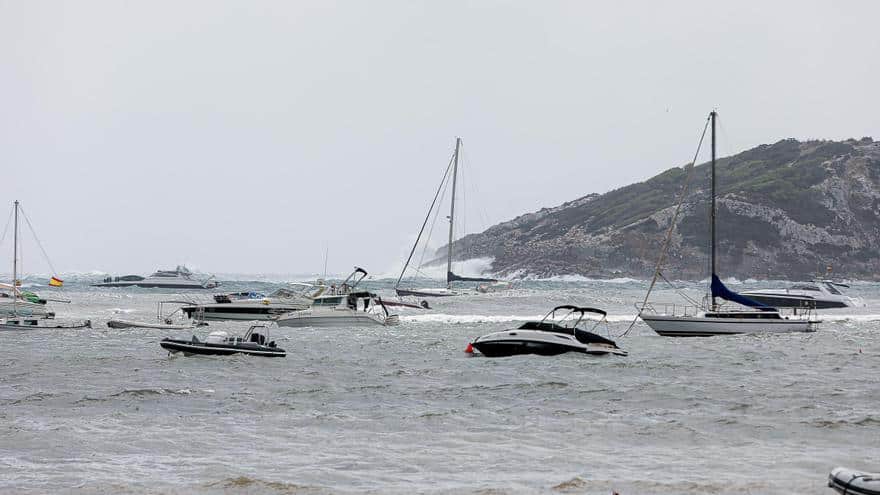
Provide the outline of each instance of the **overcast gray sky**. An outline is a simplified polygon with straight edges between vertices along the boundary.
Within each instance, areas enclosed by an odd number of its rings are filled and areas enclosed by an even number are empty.
[[[877,88],[880,81],[880,2],[676,2],[242,1],[0,1],[0,198],[21,200],[59,271],[143,272],[186,262],[208,272],[293,273],[321,271],[324,245],[330,246],[330,271],[343,272],[358,263],[379,274],[402,263],[451,152],[454,136],[464,137],[471,180],[481,195],[470,199],[493,222],[640,180],[690,160],[706,113],[717,106],[723,123],[720,149],[725,155],[784,138],[880,137]],[[29,252],[30,266],[41,273],[38,253]],[[11,265],[9,240],[1,248]]]

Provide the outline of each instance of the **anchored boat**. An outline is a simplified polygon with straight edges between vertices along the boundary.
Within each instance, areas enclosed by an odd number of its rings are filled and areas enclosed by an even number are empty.
[[[717,275],[716,244],[716,148],[715,143],[716,111],[711,111],[706,125],[711,124],[711,137],[710,248],[711,278],[709,304],[700,306],[663,305],[663,311],[658,311],[659,305],[648,303],[649,290],[644,303],[638,309],[640,318],[659,335],[677,337],[725,335],[751,333],[803,332],[814,331],[820,322],[812,317],[809,309],[799,315],[783,316],[777,309],[728,289]],[[651,285],[652,289],[660,273],[660,268],[665,257],[677,215],[685,196],[683,192],[666,238],[667,243],[662,252]],[[719,299],[741,305],[747,309],[729,309],[719,304]]]
[[[514,329],[491,333],[475,339],[469,346],[488,357],[503,357],[526,354],[549,356],[572,352],[594,355],[612,355],[626,356],[627,352],[619,348],[615,342],[593,332],[598,326],[606,321],[606,311],[594,308],[563,305],[554,308],[541,321],[529,321]],[[590,331],[579,327],[591,323]],[[598,315],[599,319],[590,318],[589,315]],[[557,312],[563,316],[557,318]]]
[[[171,354],[181,353],[185,356],[196,355],[224,355],[243,354],[264,357],[286,357],[286,351],[278,347],[275,342],[269,339],[269,332],[267,326],[255,325],[249,328],[244,337],[231,336],[225,331],[212,331],[205,340],[201,341],[195,336],[188,340],[165,338],[160,342],[160,346]]]
[[[509,283],[492,278],[459,276],[453,272],[453,242],[455,238],[455,214],[457,181],[461,146],[461,138],[456,138],[454,153],[438,188],[419,233],[394,288],[398,296],[429,297],[442,297],[457,296],[467,292],[453,287],[454,282],[474,282],[482,284],[476,287],[477,291],[486,292],[509,288]],[[401,287],[401,283],[424,233],[429,220],[434,212],[438,199],[446,186],[451,175],[451,191],[450,210],[448,218],[449,224],[447,248],[447,264],[446,287],[434,288],[413,288]]]
[[[830,309],[852,307],[859,306],[861,302],[844,294],[841,289],[848,289],[849,285],[821,279],[808,284],[798,284],[786,289],[760,289],[744,291],[741,294],[751,299],[778,308],[795,308]]]
[[[179,265],[173,270],[158,270],[149,276],[145,277],[137,275],[129,275],[118,277],[107,277],[101,283],[91,284],[95,287],[130,287],[176,289],[211,289],[220,286],[219,282],[213,280],[213,275],[205,280],[199,280],[195,279],[192,272],[185,266]]]
[[[335,307],[315,306],[305,310],[291,312],[281,316],[274,321],[280,326],[301,328],[304,327],[349,327],[372,326],[393,326],[399,324],[399,316],[390,313],[379,296],[370,292],[363,291],[348,294],[343,303]]]
[[[55,313],[45,310],[46,299],[40,298],[34,294],[20,290],[21,281],[19,279],[19,214],[23,215],[32,233],[51,268],[51,264],[35,233],[28,218],[21,209],[19,201],[14,201],[13,208],[14,216],[13,239],[13,271],[11,284],[1,284],[0,300],[0,330],[59,329],[91,328],[91,320],[54,320]],[[49,282],[49,286],[58,287],[63,286],[63,281],[54,275]],[[70,302],[68,301],[53,300],[57,302]]]

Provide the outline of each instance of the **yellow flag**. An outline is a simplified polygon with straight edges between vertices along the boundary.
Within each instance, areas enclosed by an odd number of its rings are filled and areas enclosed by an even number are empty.
[[[60,279],[54,276],[49,280],[49,285],[55,287],[59,287],[63,286],[63,280]]]

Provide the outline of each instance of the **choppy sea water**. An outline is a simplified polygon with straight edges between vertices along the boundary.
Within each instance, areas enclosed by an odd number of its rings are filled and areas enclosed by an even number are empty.
[[[223,357],[170,357],[157,344],[165,336],[188,337],[192,332],[106,328],[107,319],[154,319],[157,301],[179,296],[148,289],[100,289],[74,282],[63,290],[71,305],[54,305],[59,317],[92,317],[93,330],[0,331],[0,491],[14,493],[524,493],[627,494],[738,493],[831,493],[824,483],[830,470],[839,464],[878,472],[880,463],[880,284],[859,283],[849,292],[864,299],[865,307],[822,312],[825,321],[817,333],[684,339],[656,337],[643,323],[617,342],[630,353],[628,357],[532,356],[496,359],[468,356],[462,351],[473,337],[516,325],[519,320],[539,317],[556,304],[589,304],[609,311],[609,333],[624,333],[647,284],[626,280],[611,282],[528,282],[509,292],[433,301],[432,312],[402,311],[402,325],[388,328],[272,329],[272,335],[288,352],[287,358]],[[231,282],[217,290],[272,289],[270,282]],[[248,323],[213,323],[197,335],[216,328],[243,334]],[[372,281],[373,287],[390,295],[389,281]],[[674,300],[674,294],[662,290],[656,298]],[[699,284],[685,284],[696,295]]]

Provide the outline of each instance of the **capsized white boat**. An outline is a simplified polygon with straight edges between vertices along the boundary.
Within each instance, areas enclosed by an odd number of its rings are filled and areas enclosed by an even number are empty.
[[[299,328],[306,327],[350,327],[373,326],[393,326],[399,324],[399,316],[390,313],[378,295],[365,291],[348,294],[343,303],[336,307],[320,306],[314,306],[309,309],[291,312],[280,316],[275,320],[278,326]]]
[[[647,303],[650,289],[644,303],[638,309],[640,318],[659,335],[677,337],[727,335],[753,333],[806,332],[815,330],[821,321],[813,318],[809,309],[798,315],[784,316],[776,309],[729,290],[716,274],[716,159],[715,141],[716,111],[711,111],[707,125],[711,122],[712,137],[710,175],[711,179],[710,206],[710,255],[711,277],[709,304],[701,308],[677,305],[664,305],[664,311],[657,311],[658,305]],[[667,237],[667,244],[662,251],[660,260],[664,259],[673,227],[685,195],[681,199],[673,217]],[[719,298],[751,309],[730,309],[718,303]],[[651,288],[659,275],[661,263],[658,262]]]
[[[842,467],[838,467],[830,472],[827,485],[842,495],[880,495],[880,473],[870,473],[862,472]]]

